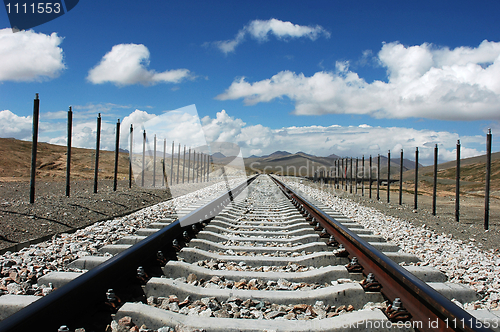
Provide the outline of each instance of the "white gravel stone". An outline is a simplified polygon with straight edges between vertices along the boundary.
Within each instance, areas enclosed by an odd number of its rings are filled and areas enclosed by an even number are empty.
[[[338,197],[290,180],[285,180],[287,184],[338,212],[361,224],[366,228],[398,245],[403,252],[416,255],[422,262],[414,265],[433,266],[440,270],[448,276],[450,282],[466,284],[476,290],[482,296],[481,300],[464,305],[464,309],[499,309],[500,277],[500,255],[492,251],[486,251],[477,247],[473,238],[468,243],[453,239],[451,235],[443,234],[438,234],[425,226],[416,227],[409,221],[383,214],[375,209],[363,206],[348,199]]]

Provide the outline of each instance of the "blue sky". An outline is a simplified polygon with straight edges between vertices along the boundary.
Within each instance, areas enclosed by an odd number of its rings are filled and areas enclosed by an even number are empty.
[[[462,140],[462,157],[484,153],[485,131],[491,127],[493,132],[494,152],[500,148],[495,138],[500,132],[500,23],[498,16],[500,5],[497,1],[218,1],[106,1],[82,0],[75,8],[63,16],[25,32],[12,33],[5,9],[0,11],[0,136],[30,139],[31,118],[34,94],[39,92],[41,101],[41,141],[65,144],[65,113],[71,104],[75,113],[75,146],[95,147],[95,117],[101,111],[104,123],[103,148],[113,149],[114,125],[119,117],[126,128],[171,110],[195,104],[208,141],[225,140],[239,144],[243,149],[244,156],[269,154],[277,150],[300,151],[325,156],[332,153],[345,156],[375,155],[403,149],[412,156],[417,145],[422,152],[421,161],[431,163],[433,145],[439,144],[441,161],[453,159],[456,140]],[[121,134],[125,145],[127,129]],[[178,135],[177,141],[189,141]]]

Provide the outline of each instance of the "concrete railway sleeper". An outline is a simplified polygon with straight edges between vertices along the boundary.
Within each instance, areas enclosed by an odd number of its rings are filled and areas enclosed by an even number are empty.
[[[237,195],[245,189],[245,183],[195,211],[179,211],[179,221],[154,223],[115,244],[101,247],[102,256],[86,256],[72,262],[71,266],[90,271],[86,273],[55,272],[44,276],[40,282],[51,283],[56,291],[0,322],[0,331],[28,330],[46,322],[54,327],[53,331],[63,324],[72,328],[98,326],[104,328],[109,323],[113,330],[174,331],[355,331],[361,330],[382,331],[435,330],[436,321],[440,330],[488,331],[484,328],[461,326],[449,330],[442,323],[448,318],[451,326],[452,319],[470,319],[475,322],[475,318],[448,300],[453,298],[463,303],[475,300],[477,295],[473,290],[446,282],[446,276],[434,268],[404,265],[419,261],[417,257],[400,252],[398,247],[336,212],[316,202],[309,201],[269,175],[250,179],[245,195]],[[419,293],[423,289],[424,304],[416,305],[410,302],[408,293]],[[99,324],[90,323],[88,319],[95,319]],[[74,315],[75,309],[84,314]]]

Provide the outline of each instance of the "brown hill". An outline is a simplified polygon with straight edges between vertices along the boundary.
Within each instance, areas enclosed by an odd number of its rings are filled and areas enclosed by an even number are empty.
[[[31,151],[32,143],[10,138],[0,138],[0,182],[15,181],[30,181],[31,156]],[[37,149],[37,179],[41,179],[44,181],[65,181],[66,177],[66,153],[67,147],[53,144],[39,142]],[[71,170],[71,180],[89,180],[94,178],[95,149],[85,149],[72,147]],[[115,152],[101,150],[99,154],[99,179],[114,179],[114,164]],[[119,152],[118,177],[119,180],[128,179],[129,169],[129,156],[128,152]],[[226,165],[231,163],[237,165],[242,162],[234,161],[235,157],[227,157],[219,153],[214,159],[214,163]],[[158,166],[163,155],[163,151],[157,151],[157,160]],[[150,165],[152,151],[148,151],[147,164]],[[167,164],[167,174],[169,174],[170,161]],[[134,153],[134,156],[140,159],[140,153]],[[228,174],[232,174],[230,169],[227,169]],[[170,158],[171,154],[166,154],[167,158]],[[215,165],[214,169],[215,175],[217,168]],[[161,178],[160,172],[156,175]],[[181,165],[183,161],[181,157]]]
[[[31,162],[31,151],[32,143],[10,138],[0,138],[0,181],[29,181]],[[64,181],[66,176],[66,146],[62,146],[39,142],[37,149],[37,178],[41,177],[44,181],[49,180]],[[95,150],[78,148],[72,148],[71,171],[71,175],[72,179],[93,179],[94,175]],[[114,176],[114,151],[100,151],[99,168],[99,177],[103,179],[112,179]],[[128,173],[129,157],[128,153],[119,153],[118,179],[128,178]]]

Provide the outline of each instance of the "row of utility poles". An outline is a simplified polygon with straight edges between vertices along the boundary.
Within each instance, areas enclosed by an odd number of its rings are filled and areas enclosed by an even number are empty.
[[[212,166],[212,161],[210,155],[200,152],[196,152],[196,150],[189,148],[188,153],[188,161],[186,165],[186,146],[184,145],[183,163],[182,170],[182,179],[180,175],[181,143],[178,145],[177,164],[177,171],[174,175],[174,165],[175,153],[174,148],[175,144],[172,140],[170,176],[169,178],[166,173],[166,139],[164,139],[162,164],[161,187],[183,183],[207,182],[210,181],[210,170]],[[32,149],[30,183],[30,203],[35,203],[35,188],[37,149],[38,137],[39,113],[40,104],[39,95],[37,92],[34,102],[33,118],[32,141]],[[73,114],[71,106],[69,107],[67,123],[67,153],[66,176],[66,196],[70,196],[71,171],[72,125]],[[101,134],[101,114],[99,113],[97,119],[96,144],[94,164],[94,193],[98,193],[99,157]],[[119,159],[120,121],[119,118],[116,125],[115,153],[114,170],[113,191],[117,191],[118,163]],[[128,186],[132,188],[133,171],[132,173],[133,151],[133,126],[131,123],[130,130],[130,138]],[[146,132],[144,129],[143,136],[141,174],[141,185],[143,188],[145,184],[146,164]],[[152,188],[156,188],[156,165],[157,143],[156,135],[154,135],[153,168]]]
[[[399,180],[395,179],[391,179],[391,152],[388,150],[387,159],[387,177],[383,180],[380,175],[381,165],[381,155],[377,156],[377,165],[374,167],[372,156],[369,157],[368,177],[366,176],[365,157],[363,156],[361,160],[361,166],[362,172],[359,172],[359,158],[341,158],[335,160],[333,169],[317,170],[314,175],[314,180],[326,184],[332,185],[337,189],[348,191],[353,195],[353,184],[355,185],[354,194],[358,194],[358,184],[361,184],[361,195],[365,197],[365,181],[368,181],[368,186],[369,198],[372,199],[372,183],[376,181],[376,199],[380,201],[380,187],[381,183],[386,183],[387,187],[387,203],[390,203],[390,188],[391,182],[399,182],[399,205],[403,204],[403,179],[404,159],[403,150],[401,148],[400,157]],[[491,152],[492,138],[491,129],[489,129],[486,138],[486,165],[485,188],[484,229],[488,231],[489,225],[489,217],[491,165]],[[457,141],[456,150],[456,174],[455,197],[455,220],[458,222],[460,218],[460,172],[461,146],[460,141]],[[436,216],[436,209],[438,161],[438,145],[436,144],[434,150],[433,179],[432,210],[432,214]],[[415,150],[414,199],[413,203],[415,211],[418,209],[419,155],[418,146]],[[372,174],[375,167],[376,178]]]
[[[182,168],[182,178],[180,177],[181,151],[181,143],[178,144],[177,163],[177,172],[174,173],[175,143],[176,142],[172,141],[170,175],[170,185],[185,183],[209,182],[210,178],[210,169],[212,164],[210,155],[200,152],[198,152],[194,149],[189,148],[188,153],[188,161],[186,165],[186,145],[184,145]],[[146,132],[144,129],[143,134],[141,173],[141,186],[145,187],[146,173]],[[162,167],[162,187],[169,183],[166,171],[166,146],[167,142],[164,138],[163,145],[163,159],[161,159]],[[155,189],[157,175],[156,171],[157,149],[157,138],[154,134],[153,153],[153,163],[152,186]],[[133,125],[130,126],[130,154],[133,155]],[[129,182],[129,187],[131,187],[132,180],[132,160],[130,161]],[[191,155],[194,157],[191,162]],[[186,171],[187,164],[187,173]]]

